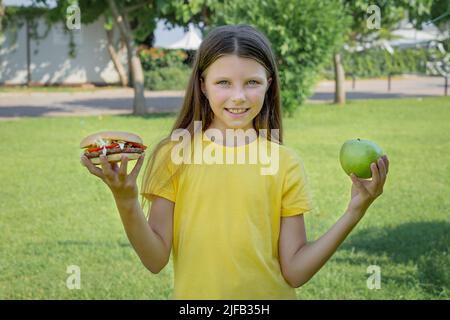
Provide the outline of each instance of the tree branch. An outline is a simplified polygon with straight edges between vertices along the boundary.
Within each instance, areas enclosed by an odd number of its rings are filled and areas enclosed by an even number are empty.
[[[127,14],[138,9],[142,7],[150,4],[153,3],[153,0],[149,0],[151,1],[147,1],[143,3],[138,4],[128,7],[124,8],[125,13],[127,13]]]
[[[125,20],[124,16],[120,13],[118,8],[115,2],[115,0],[107,0],[109,6],[111,10],[111,12],[118,26],[121,33],[126,40],[129,41],[131,35],[131,31],[126,24],[124,20]]]

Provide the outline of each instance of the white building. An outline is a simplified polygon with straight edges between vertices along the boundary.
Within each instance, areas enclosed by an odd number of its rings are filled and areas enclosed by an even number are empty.
[[[46,38],[41,40],[37,40],[27,37],[27,27],[25,23],[15,32],[10,29],[4,30],[4,36],[0,40],[0,85],[21,85],[29,83],[41,85],[48,84],[64,84],[68,85],[90,83],[98,85],[114,84],[119,83],[119,76],[114,67],[107,49],[107,37],[103,25],[103,17],[94,23],[87,25],[82,24],[80,29],[69,30],[65,24],[61,23],[52,26]],[[199,30],[194,31],[191,25],[189,32],[184,32],[183,28],[167,29],[162,21],[160,21],[155,32],[155,46],[166,48],[189,35],[189,39],[198,44],[198,38],[192,33],[200,34]],[[114,29],[114,41],[123,65],[127,68],[127,56],[125,46],[119,47],[119,31]],[[48,25],[41,19],[38,24],[38,34],[43,35]],[[69,56],[70,49],[69,45],[71,36],[75,45],[75,58]]]
[[[27,38],[27,27],[25,23],[15,32],[11,30],[5,30],[4,38],[0,40],[0,84],[13,85],[27,84],[28,80],[35,84],[81,84],[85,83],[104,84],[110,84],[119,83],[119,77],[110,58],[107,48],[106,32],[103,27],[103,19],[89,25],[81,25],[81,30],[68,30],[63,23],[51,26],[46,38],[39,40]],[[71,35],[76,46],[74,59],[69,56],[69,42]],[[38,34],[43,35],[47,28],[46,23],[40,20],[38,24]],[[122,48],[119,52],[122,61],[126,66],[126,49]],[[118,31],[114,30],[114,37],[117,42],[119,36]]]

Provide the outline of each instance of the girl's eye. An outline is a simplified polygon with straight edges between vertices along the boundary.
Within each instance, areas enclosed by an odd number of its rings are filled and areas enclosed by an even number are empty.
[[[255,80],[251,80],[247,82],[252,85],[256,85],[259,83]],[[226,80],[222,80],[222,81],[217,82],[217,84],[228,84],[230,83]]]

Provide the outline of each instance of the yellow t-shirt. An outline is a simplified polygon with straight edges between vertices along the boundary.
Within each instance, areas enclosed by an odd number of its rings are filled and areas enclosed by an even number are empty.
[[[269,166],[260,162],[254,164],[247,160],[245,164],[237,163],[237,155],[245,153],[250,160],[249,151],[260,146],[260,141],[268,142],[269,150],[274,150],[273,143],[261,137],[248,144],[235,147],[219,145],[203,135],[206,140],[202,142],[203,151],[213,154],[223,154],[224,164],[194,164],[194,158],[191,164],[185,164],[180,174],[171,177],[178,166],[171,161],[170,154],[171,146],[179,142],[171,142],[163,147],[156,158],[153,180],[141,193],[150,200],[156,195],[174,202],[173,246],[174,284],[173,299],[296,299],[295,289],[289,286],[282,275],[279,263],[278,246],[281,217],[291,216],[301,214],[311,209],[311,199],[306,176],[301,158],[292,150],[282,145],[277,145],[279,151],[278,170],[270,175],[262,175],[260,169]],[[226,163],[225,153],[233,149],[235,153],[234,163]]]

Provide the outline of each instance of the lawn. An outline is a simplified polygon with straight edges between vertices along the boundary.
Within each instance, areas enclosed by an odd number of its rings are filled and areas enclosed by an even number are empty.
[[[294,117],[284,120],[285,144],[295,149],[303,158],[313,191],[314,210],[305,216],[309,241],[316,239],[329,229],[345,210],[349,198],[350,180],[340,167],[338,156],[340,147],[345,140],[358,137],[375,141],[387,152],[391,163],[389,176],[382,197],[374,203],[364,218],[325,266],[306,284],[297,291],[299,299],[450,299],[449,251],[450,214],[450,98],[426,98],[421,99],[353,101],[344,107],[329,105],[304,105]],[[128,242],[111,194],[104,184],[80,165],[78,144],[83,137],[91,132],[110,129],[132,131],[140,134],[148,145],[152,146],[169,131],[174,118],[172,114],[152,117],[114,116],[69,118],[29,118],[21,120],[0,122],[0,146],[2,153],[0,200],[0,299],[168,299],[172,288],[172,264],[168,265],[160,274],[154,275],[146,270]],[[73,264],[81,269],[81,290],[69,290],[66,285],[67,270]],[[381,289],[369,289],[367,268],[372,265],[379,266],[381,273]]]

